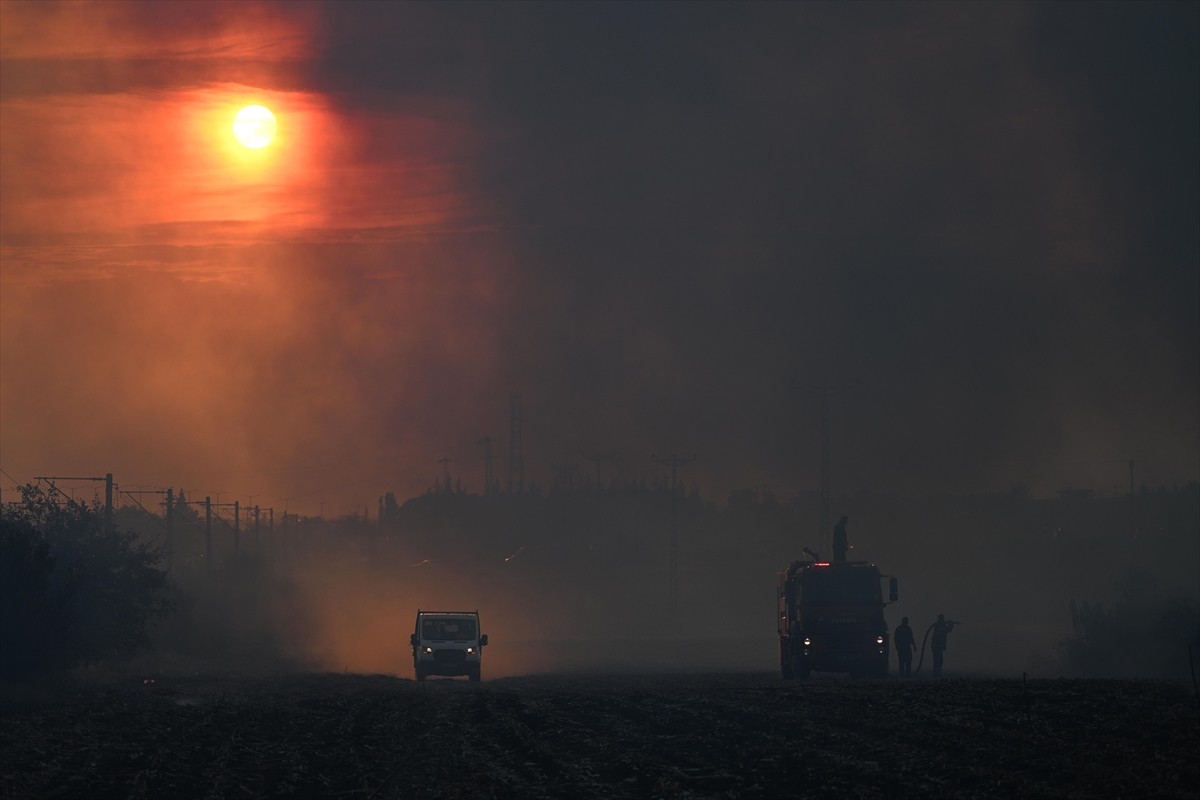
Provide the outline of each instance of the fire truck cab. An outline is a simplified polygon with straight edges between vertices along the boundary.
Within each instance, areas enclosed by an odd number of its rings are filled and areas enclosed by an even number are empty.
[[[863,561],[827,562],[815,560],[795,562],[779,574],[778,595],[778,627],[782,679],[808,678],[812,671],[847,672],[854,676],[887,676],[890,646],[881,585],[882,577],[889,577],[889,602],[896,602],[898,594],[896,577],[882,575],[874,564]]]

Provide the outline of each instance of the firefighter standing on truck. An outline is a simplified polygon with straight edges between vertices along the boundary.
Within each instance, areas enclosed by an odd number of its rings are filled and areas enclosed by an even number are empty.
[[[847,516],[842,516],[834,529],[833,538],[833,542],[834,562],[840,563],[845,561],[848,548],[848,539],[846,529],[848,518]]]

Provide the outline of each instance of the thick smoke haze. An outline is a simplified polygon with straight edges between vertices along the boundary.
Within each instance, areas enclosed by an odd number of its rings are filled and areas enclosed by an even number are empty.
[[[326,670],[413,676],[409,643],[416,610],[478,610],[489,642],[483,663],[487,677],[566,671],[773,671],[778,663],[774,607],[775,575],[806,547],[824,552],[822,537],[804,533],[816,499],[783,505],[766,493],[742,492],[722,510],[691,495],[679,498],[675,556],[670,553],[670,488],[614,483],[600,493],[591,488],[483,497],[445,490],[387,509],[385,521],[278,520],[268,529],[243,516],[239,549],[229,508],[214,525],[210,551],[201,514],[181,513],[171,544],[172,579],[182,592],[181,612],[163,623],[150,664],[216,664],[238,668],[289,665]],[[951,638],[947,662],[957,675],[1128,676],[1186,678],[1186,642],[1196,636],[1197,487],[1141,495],[1137,500],[1079,495],[1040,501],[1020,492],[965,498],[834,497],[837,509],[853,509],[848,527],[853,559],[870,559],[899,581],[899,598],[884,611],[892,631],[907,616],[923,645],[923,634],[939,613],[962,623]],[[131,505],[119,510],[120,520],[163,545],[162,525]],[[1097,603],[1107,617],[1103,629],[1077,627]]]
[[[1200,478],[1200,339],[1197,7],[1187,4],[532,5],[298,4],[7,4],[0,6],[0,455],[12,478],[113,473],[122,485],[180,485],[194,495],[224,493],[307,514],[373,509],[384,491],[417,496],[441,476],[440,458],[470,491],[483,489],[482,436],[493,437],[499,479],[506,480],[510,395],[522,394],[526,482],[550,485],[559,466],[612,451],[611,475],[652,477],[651,454],[697,454],[683,478],[719,503],[738,487],[769,487],[784,496],[816,490],[820,480],[820,402],[804,387],[857,385],[833,402],[831,476],[837,491],[909,494],[1000,491],[1021,483],[1046,496],[1068,486],[1125,490],[1131,458],[1140,484],[1178,486]],[[239,149],[229,131],[233,112],[253,102],[275,109],[280,137],[262,152]]]

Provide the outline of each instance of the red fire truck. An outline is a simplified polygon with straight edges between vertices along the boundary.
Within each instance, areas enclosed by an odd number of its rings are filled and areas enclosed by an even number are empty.
[[[795,561],[779,575],[778,600],[778,625],[781,673],[784,680],[808,677],[812,671],[847,672],[854,676],[885,676],[888,671],[890,646],[881,585],[882,578],[889,577],[889,603],[898,599],[897,578],[883,575],[875,565],[865,561],[821,561],[813,555],[813,561]]]

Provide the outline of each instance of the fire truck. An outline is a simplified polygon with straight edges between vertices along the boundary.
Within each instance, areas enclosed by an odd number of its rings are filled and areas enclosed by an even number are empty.
[[[889,578],[889,603],[898,600],[897,578],[881,574],[874,564],[864,561],[823,561],[806,548],[812,560],[796,561],[778,575],[778,625],[781,673],[784,680],[808,678],[811,672],[847,672],[854,676],[887,676],[890,646],[881,583],[884,577]]]

